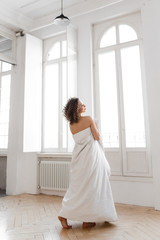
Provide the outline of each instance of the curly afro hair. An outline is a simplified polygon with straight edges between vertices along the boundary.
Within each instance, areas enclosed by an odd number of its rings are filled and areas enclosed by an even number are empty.
[[[71,124],[76,123],[78,122],[80,117],[79,114],[79,98],[70,98],[67,102],[67,103],[64,108],[63,111],[65,117],[70,123]]]

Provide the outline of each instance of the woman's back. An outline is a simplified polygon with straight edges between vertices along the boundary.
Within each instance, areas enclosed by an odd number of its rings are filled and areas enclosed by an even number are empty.
[[[70,124],[70,129],[73,135],[74,134],[75,134],[89,127],[91,128],[92,136],[93,134],[94,139],[99,141],[100,139],[100,135],[98,130],[95,124],[95,123],[90,116],[82,116],[78,119],[80,120],[76,123]]]
[[[88,116],[81,116],[78,122],[79,123],[76,123],[70,124],[70,129],[73,135],[74,134],[75,134],[91,126],[91,120],[89,119],[92,119]]]

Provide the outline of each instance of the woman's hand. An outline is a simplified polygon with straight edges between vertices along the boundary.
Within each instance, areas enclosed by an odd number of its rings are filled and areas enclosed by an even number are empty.
[[[90,125],[93,136],[95,140],[99,141],[100,139],[100,134],[96,125],[96,124],[92,118],[90,116],[90,119],[91,125]]]

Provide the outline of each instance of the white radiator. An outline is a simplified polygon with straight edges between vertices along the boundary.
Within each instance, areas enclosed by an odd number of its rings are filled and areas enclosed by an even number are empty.
[[[69,176],[70,162],[60,161],[40,161],[40,174],[39,172],[40,178],[40,184],[39,188],[41,189],[48,190],[54,190],[63,191],[67,190],[67,189],[69,185]]]

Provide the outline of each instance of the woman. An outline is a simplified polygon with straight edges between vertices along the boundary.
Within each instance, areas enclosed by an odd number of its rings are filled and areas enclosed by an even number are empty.
[[[110,172],[110,168],[104,154],[104,152],[99,142],[100,138],[100,134],[97,128],[95,123],[90,116],[81,116],[86,110],[86,106],[77,98],[70,98],[64,108],[64,115],[70,124],[70,129],[73,136],[75,142],[75,146],[73,151],[71,164],[70,171],[70,183],[69,188],[66,193],[62,202],[62,208],[60,212],[60,216],[58,217],[63,227],[67,229],[72,228],[72,226],[68,226],[67,219],[83,222],[82,227],[84,228],[96,226],[95,222],[106,221],[117,221],[117,216],[113,201],[112,194],[109,181]]]

